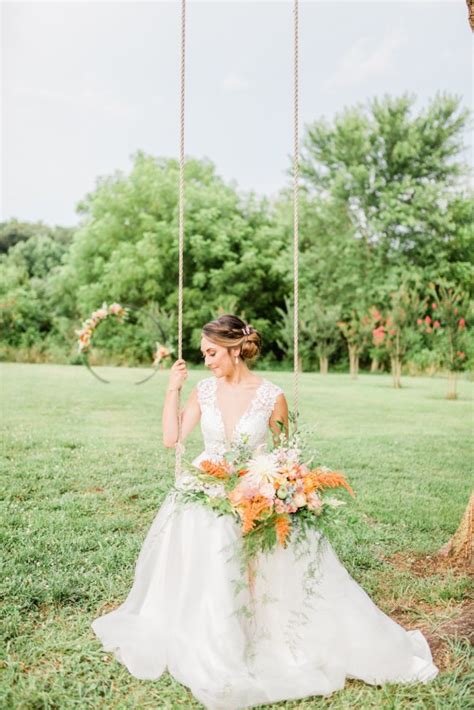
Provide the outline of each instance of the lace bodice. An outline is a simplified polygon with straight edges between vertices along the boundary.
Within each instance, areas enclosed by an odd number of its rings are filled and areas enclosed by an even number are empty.
[[[240,418],[236,424],[230,441],[227,441],[223,417],[217,401],[217,378],[213,376],[200,381],[197,386],[198,398],[201,411],[201,429],[204,441],[204,450],[192,463],[197,466],[204,459],[217,460],[229,449],[230,444],[237,442],[244,434],[250,446],[254,449],[267,443],[269,420],[273,410],[277,396],[283,392],[281,388],[269,381],[263,378],[244,414]]]

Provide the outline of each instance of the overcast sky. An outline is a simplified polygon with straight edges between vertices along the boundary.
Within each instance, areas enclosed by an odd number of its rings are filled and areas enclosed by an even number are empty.
[[[77,225],[75,205],[94,188],[97,178],[117,170],[130,171],[132,155],[139,149],[156,156],[178,156],[179,35],[179,2],[115,2],[103,0],[99,2],[2,2],[2,166],[1,205],[2,219],[41,220],[49,224]],[[231,2],[188,2],[186,154],[210,158],[225,181],[235,181],[239,189],[272,196],[286,183],[292,140],[292,2]],[[440,90],[461,96],[463,105],[472,109],[472,41],[465,0],[376,2],[300,2],[300,113],[302,126],[322,116],[330,118],[346,107],[386,93],[396,97],[407,91],[416,94],[419,109]]]

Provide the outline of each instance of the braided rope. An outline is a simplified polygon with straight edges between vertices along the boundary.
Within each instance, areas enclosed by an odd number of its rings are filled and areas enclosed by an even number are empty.
[[[184,198],[185,184],[184,177],[185,157],[184,153],[185,123],[185,81],[186,17],[186,0],[181,0],[181,43],[180,66],[180,134],[179,157],[179,206],[178,229],[178,359],[182,359],[183,323],[183,304],[184,248]],[[177,404],[178,432],[177,443],[175,451],[176,456],[175,463],[175,475],[179,476],[181,469],[182,446],[181,439],[181,419],[180,415],[181,405],[181,391],[178,389]]]
[[[293,325],[294,347],[294,389],[293,406],[295,421],[295,431],[298,427],[298,391],[299,359],[299,263],[298,259],[299,253],[299,140],[299,29],[298,0],[294,0],[293,14],[294,18],[294,145],[293,168],[293,256],[294,278],[294,321]]]

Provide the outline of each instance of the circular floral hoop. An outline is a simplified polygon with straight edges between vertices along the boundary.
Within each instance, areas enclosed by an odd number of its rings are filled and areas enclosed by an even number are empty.
[[[128,319],[130,311],[138,312],[143,314],[153,321],[159,331],[160,337],[163,341],[166,341],[166,335],[159,321],[147,312],[142,309],[129,305],[122,305],[118,303],[114,303],[109,306],[104,302],[101,308],[93,312],[90,317],[83,321],[81,329],[74,332],[78,335],[78,351],[82,358],[84,364],[95,378],[104,383],[109,383],[111,382],[103,378],[94,371],[89,362],[88,356],[92,345],[92,337],[97,327],[106,319],[111,316],[115,317],[121,323]],[[152,378],[158,370],[161,363],[172,355],[173,349],[169,344],[164,345],[156,341],[156,348],[153,354],[153,360],[152,364],[153,370],[151,374],[135,383],[137,385],[142,384]]]

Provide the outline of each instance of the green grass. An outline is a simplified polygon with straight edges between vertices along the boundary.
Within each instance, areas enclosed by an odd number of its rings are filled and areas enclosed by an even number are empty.
[[[135,561],[146,532],[172,482],[174,453],[161,447],[161,406],[168,373],[160,373],[144,386],[133,385],[143,371],[100,367],[113,384],[100,384],[82,367],[3,363],[2,368],[3,484],[2,567],[2,622],[5,638],[2,648],[1,708],[55,708],[166,709],[202,707],[167,673],[157,682],[136,680],[108,654],[103,653],[89,625],[95,617],[124,600],[131,584]],[[300,382],[301,421],[314,427],[312,440],[324,464],[344,471],[358,495],[345,510],[331,542],[351,574],[387,614],[402,613],[407,625],[434,633],[443,619],[454,617],[469,595],[468,575],[448,571],[424,576],[413,574],[386,559],[397,553],[429,554],[437,550],[457,527],[472,488],[471,445],[473,383],[460,381],[458,401],[445,400],[447,384],[445,379],[405,378],[403,390],[393,390],[389,376],[362,375],[355,383],[346,375],[303,374]],[[349,708],[437,708],[457,710],[468,706],[469,648],[465,641],[445,638],[443,672],[430,684],[371,686],[348,680],[345,689],[329,697],[282,703],[265,707],[338,710]],[[292,374],[264,372],[265,376],[283,387],[291,400]],[[187,445],[187,457],[201,450],[198,429]],[[192,370],[185,391],[207,373]]]

